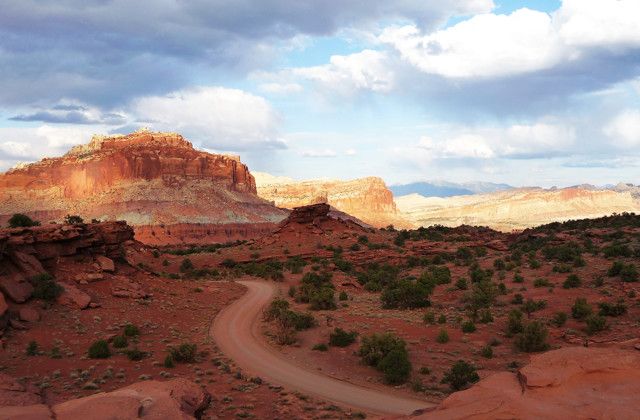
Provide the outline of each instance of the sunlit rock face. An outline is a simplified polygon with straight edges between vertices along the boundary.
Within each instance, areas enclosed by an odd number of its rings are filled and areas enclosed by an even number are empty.
[[[257,173],[256,178],[258,195],[266,200],[273,201],[277,206],[291,209],[297,207],[321,203],[326,203],[341,211],[351,215],[375,227],[384,227],[391,224],[397,227],[407,227],[407,222],[400,216],[393,199],[393,195],[382,179],[375,177],[370,177],[346,181],[332,180],[314,180],[297,182],[288,178],[275,177],[265,174]]]
[[[87,144],[74,147],[64,156],[57,158],[46,158],[39,162],[13,169],[0,176],[0,223],[4,224],[11,215],[18,212],[25,213],[45,223],[60,220],[67,214],[77,214],[86,219],[125,220],[134,227],[182,224],[228,224],[276,223],[286,217],[286,213],[257,196],[254,178],[238,157],[208,153],[194,149],[191,143],[178,134],[142,131],[130,134],[107,137],[96,136]]]

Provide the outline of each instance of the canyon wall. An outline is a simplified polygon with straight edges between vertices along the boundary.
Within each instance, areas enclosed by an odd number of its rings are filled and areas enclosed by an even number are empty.
[[[353,216],[375,227],[385,227],[391,224],[397,227],[408,227],[408,223],[402,218],[397,209],[391,192],[381,178],[371,177],[346,181],[332,180],[313,180],[297,182],[291,179],[280,177],[276,177],[261,173],[254,173],[256,178],[257,192],[259,196],[267,200],[274,202],[276,206],[290,209],[297,207],[321,203],[326,203],[343,212]]]
[[[146,231],[146,227],[180,225],[183,230],[185,224],[209,225],[244,224],[276,224],[288,214],[256,196],[255,182],[247,167],[236,157],[198,151],[179,134],[141,131],[127,135],[96,136],[88,144],[77,146],[60,158],[46,158],[39,162],[19,167],[0,175],[0,224],[4,225],[13,213],[24,213],[44,223],[62,220],[66,214],[76,214],[86,219],[125,220],[137,230]]]
[[[554,189],[547,190],[539,188],[523,188],[493,193],[443,198],[422,196],[414,194],[396,198],[396,202],[404,217],[417,226],[428,226],[437,224],[454,227],[463,224],[486,226],[503,231],[519,230],[552,222],[574,219],[602,217],[613,213],[636,212],[640,211],[640,203],[628,192],[618,192],[607,190],[594,190],[578,188]]]

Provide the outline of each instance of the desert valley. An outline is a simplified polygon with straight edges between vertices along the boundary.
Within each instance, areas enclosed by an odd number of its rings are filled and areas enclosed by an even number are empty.
[[[238,157],[198,151],[182,135],[141,130],[127,135],[99,136],[61,156],[14,168],[0,175],[0,225],[0,257],[0,418],[41,419],[112,418],[439,418],[634,418],[640,405],[639,274],[640,226],[638,186],[510,189],[449,197],[425,197],[413,192],[396,198],[381,178],[304,181],[253,173]]]

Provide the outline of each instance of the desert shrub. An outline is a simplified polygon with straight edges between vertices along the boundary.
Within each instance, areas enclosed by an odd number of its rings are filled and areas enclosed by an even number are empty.
[[[344,301],[348,300],[348,295],[346,291],[341,291],[339,295],[339,299],[340,301]]]
[[[620,277],[622,281],[627,282],[634,282],[638,281],[638,272],[635,265],[633,264],[628,264],[624,266],[620,272]]]
[[[194,269],[194,266],[192,262],[189,258],[185,258],[182,262],[179,269],[180,269],[180,271],[184,273],[190,271]]]
[[[455,286],[456,288],[460,290],[467,290],[468,287],[466,279],[462,278],[460,278],[456,281]]]
[[[470,308],[474,311],[483,308],[488,308],[494,303],[498,294],[498,289],[496,284],[492,281],[488,280],[473,283],[472,288],[467,297],[467,300]]]
[[[631,249],[628,245],[624,244],[613,244],[603,248],[603,253],[606,258],[621,257],[630,257],[634,254]]]
[[[124,330],[124,335],[128,337],[131,337],[140,335],[140,331],[138,327],[133,324],[129,323],[125,325]]]
[[[16,213],[9,219],[8,224],[10,228],[24,227],[28,227],[39,226],[40,222],[32,220],[31,218],[24,214]]]
[[[552,270],[553,272],[562,273],[568,273],[572,271],[572,267],[570,265],[564,264],[557,264],[553,266]]]
[[[27,356],[35,356],[38,354],[39,350],[39,346],[37,342],[32,340],[28,344],[25,352]]]
[[[328,346],[324,343],[320,343],[315,345],[312,347],[312,350],[317,351],[328,351]]]
[[[424,271],[420,276],[419,281],[432,287],[439,285],[445,284],[449,284],[451,281],[451,273],[448,267],[444,266],[431,266],[428,270]]]
[[[360,245],[358,243],[354,243],[349,247],[350,251],[360,251],[361,249]]]
[[[64,220],[64,223],[67,224],[75,225],[78,224],[83,224],[84,222],[83,218],[78,215],[67,215]]]
[[[162,266],[167,267],[165,266],[169,266],[170,262],[166,259],[165,258],[162,262]]]
[[[113,338],[113,343],[112,343],[114,348],[124,348],[128,346],[128,341],[126,337],[122,335],[118,335]]]
[[[549,346],[547,343],[548,330],[540,321],[533,321],[527,324],[526,324],[522,332],[516,336],[515,344],[518,349],[525,352],[537,352],[547,350]]]
[[[221,266],[227,268],[234,268],[237,264],[238,263],[234,260],[230,258],[226,258],[221,262]]]
[[[197,348],[196,344],[190,343],[184,343],[176,347],[169,347],[169,354],[175,362],[182,363],[192,363],[196,361],[196,356]]]
[[[493,270],[489,269],[483,269],[476,263],[471,265],[469,269],[469,275],[472,283],[488,282],[492,280],[493,274]]]
[[[479,321],[484,324],[489,323],[494,321],[493,316],[491,310],[487,308],[479,311]]]
[[[329,340],[329,345],[337,347],[346,347],[355,342],[356,338],[358,334],[354,331],[348,332],[340,328],[335,328],[333,332],[330,333]]]
[[[602,302],[598,304],[600,309],[599,311],[599,315],[604,316],[608,316],[615,317],[623,315],[627,312],[627,308],[624,302],[619,302],[614,304],[612,303]]]
[[[580,287],[582,283],[581,279],[576,275],[571,273],[563,283],[563,288],[567,289]]]
[[[298,256],[294,256],[296,257],[291,257],[287,259],[288,260],[284,263],[284,267],[289,270],[292,274],[298,274],[302,273],[303,269],[306,264],[306,262],[300,257]]]
[[[568,243],[555,246],[548,245],[542,248],[542,252],[544,256],[548,261],[554,259],[566,263],[573,262],[577,258],[581,256],[581,248],[578,243],[573,242]]]
[[[524,312],[530,317],[531,314],[536,311],[546,308],[547,304],[545,300],[542,300],[536,301],[532,299],[527,299],[527,301],[523,303],[522,308],[523,312]]]
[[[369,238],[365,235],[360,235],[358,238],[358,243],[363,244],[367,244],[369,242]]]
[[[32,295],[32,297],[50,302],[55,301],[65,289],[57,283],[51,275],[47,273],[42,274],[36,275],[29,278],[29,281],[32,285],[34,289]]]
[[[167,354],[163,362],[163,366],[166,368],[171,368],[175,367],[175,362],[173,357],[172,354]]]
[[[446,329],[442,328],[439,332],[439,333],[436,339],[437,342],[443,344],[449,342],[449,335]]]
[[[497,270],[504,270],[506,266],[505,262],[501,259],[495,259],[493,263],[493,267]]]
[[[585,319],[586,325],[586,330],[589,335],[591,335],[601,331],[605,330],[607,326],[606,317],[594,314],[589,316]]]
[[[482,347],[480,351],[480,355],[485,358],[490,359],[493,357],[493,348],[491,345],[487,345],[483,347]]]
[[[556,326],[557,327],[562,327],[566,322],[568,318],[567,314],[564,312],[556,312],[553,316],[552,321],[551,319],[552,324]]]
[[[431,325],[435,324],[435,315],[431,310],[423,315],[423,322],[427,324],[431,324]]]
[[[322,272],[324,273],[309,272],[304,275],[302,279],[302,283],[298,290],[296,301],[304,303],[309,303],[312,310],[326,310],[337,308],[334,297],[334,287],[331,281],[331,273]]]
[[[530,258],[529,260],[529,264],[530,268],[535,269],[537,269],[541,267],[541,265],[540,261],[534,258]]]
[[[476,331],[476,327],[472,320],[468,320],[464,322],[463,322],[461,326],[462,331],[465,333],[472,333]]]
[[[512,336],[516,334],[521,333],[524,329],[523,320],[522,322],[523,314],[519,309],[514,309],[510,311],[508,316],[506,332],[508,336]]]
[[[577,298],[574,303],[572,307],[572,317],[576,319],[584,319],[592,313],[592,308],[587,302],[586,298]]]
[[[516,293],[511,301],[512,304],[520,305],[524,303],[524,298],[522,294],[518,293]]]
[[[414,281],[407,279],[401,279],[388,284],[384,289],[381,295],[381,300],[383,308],[388,309],[404,309],[419,308],[429,306],[430,302],[428,298],[430,292],[429,288],[419,281]]]
[[[88,353],[89,358],[94,359],[101,359],[110,358],[111,354],[108,343],[104,340],[99,340],[94,342],[93,342],[89,348]]]
[[[458,360],[451,368],[448,372],[446,372],[442,380],[442,383],[448,384],[452,390],[457,391],[465,388],[468,384],[478,382],[480,378],[474,366],[462,360]]]
[[[406,382],[411,372],[411,365],[409,360],[405,341],[398,337],[390,333],[374,334],[363,337],[360,349],[358,353],[365,364],[372,366],[379,370],[383,373],[385,381],[390,384],[397,384]]]
[[[550,287],[554,285],[548,281],[550,280],[543,278],[537,278],[539,279],[535,279],[533,285],[535,288],[548,287]]]
[[[136,348],[125,351],[125,355],[126,354],[128,359],[132,361],[139,361],[143,359],[148,355],[147,353],[142,351],[137,348]]]
[[[366,290],[371,291],[380,291],[387,285],[397,279],[399,272],[399,268],[388,264],[380,265],[376,264],[372,264],[367,267],[366,271],[357,274],[357,279],[360,284],[364,285]]]
[[[518,273],[517,272],[514,276],[513,281],[515,283],[524,283],[524,277]]]
[[[405,241],[409,239],[410,239],[410,232],[406,230],[402,230],[402,231],[397,232],[396,236],[394,239],[394,244],[399,247],[403,247],[405,245]]]
[[[613,262],[611,267],[609,268],[607,273],[609,277],[611,277],[618,276],[622,270],[625,266],[625,264],[621,261],[617,261]]]
[[[438,324],[445,324],[447,322],[447,318],[445,314],[440,314],[437,320]]]
[[[473,259],[473,254],[470,248],[464,246],[458,248],[455,255],[458,260],[462,260],[463,262],[468,263]]]

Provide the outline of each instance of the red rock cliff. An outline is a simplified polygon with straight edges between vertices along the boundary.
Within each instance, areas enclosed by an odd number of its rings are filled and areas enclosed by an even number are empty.
[[[67,214],[78,214],[87,220],[93,218],[104,220],[124,220],[137,229],[144,227],[192,224],[208,225],[270,223],[274,224],[286,217],[286,212],[257,197],[255,182],[247,167],[236,157],[213,154],[197,150],[179,134],[141,131],[127,135],[118,135],[110,137],[96,136],[88,144],[75,147],[62,157],[50,158],[0,174],[0,224],[4,224],[13,213],[25,213],[43,222],[59,221]],[[171,242],[189,242],[189,238],[182,238]]]

